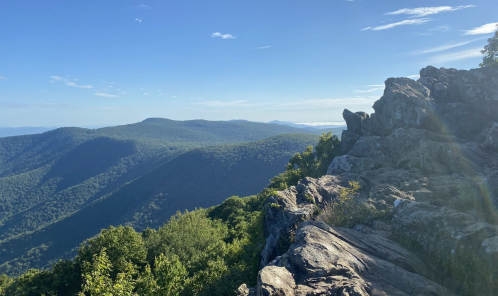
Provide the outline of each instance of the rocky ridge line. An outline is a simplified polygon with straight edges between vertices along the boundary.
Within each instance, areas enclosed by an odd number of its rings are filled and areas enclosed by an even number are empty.
[[[487,68],[462,71],[454,69],[428,67],[421,70],[418,81],[405,78],[391,78],[386,81],[384,94],[373,106],[375,113],[343,111],[348,128],[342,135],[343,156],[336,157],[330,165],[326,176],[318,179],[305,178],[296,186],[280,192],[268,200],[265,221],[266,245],[261,255],[261,268],[256,289],[244,285],[239,288],[239,295],[462,295],[495,295],[498,290],[498,213],[495,207],[498,187],[498,68]],[[349,181],[358,181],[362,187],[357,202],[365,202],[380,210],[391,209],[393,218],[386,222],[377,221],[369,225],[357,225],[352,229],[330,226],[320,221],[318,208],[323,208],[336,199],[341,189],[347,186]]]

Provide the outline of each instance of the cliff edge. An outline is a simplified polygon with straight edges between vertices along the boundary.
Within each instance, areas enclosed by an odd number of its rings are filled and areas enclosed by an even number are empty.
[[[267,201],[265,224],[266,245],[261,255],[261,265],[257,287],[240,286],[238,295],[456,295],[498,295],[498,213],[496,206],[498,191],[498,68],[475,69],[468,71],[429,67],[421,70],[418,81],[405,78],[390,78],[386,80],[384,94],[373,106],[375,113],[353,112],[346,109],[343,113],[348,129],[342,133],[342,156],[336,157],[330,165],[326,176],[317,179],[305,178],[298,185],[279,192]],[[355,202],[366,205],[374,210],[388,213],[383,219],[357,224],[351,229],[329,225],[323,217],[325,209],[336,201],[350,182],[357,182],[361,188],[355,196]]]

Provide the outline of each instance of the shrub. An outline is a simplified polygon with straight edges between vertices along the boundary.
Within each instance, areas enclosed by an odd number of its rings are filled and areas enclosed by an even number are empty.
[[[368,224],[375,220],[382,218],[390,212],[388,211],[377,211],[374,206],[368,204],[363,202],[358,202],[356,199],[360,186],[358,182],[349,182],[349,188],[343,188],[335,202],[325,207],[317,218],[320,221],[322,221],[334,226],[346,227],[350,228],[358,224]]]

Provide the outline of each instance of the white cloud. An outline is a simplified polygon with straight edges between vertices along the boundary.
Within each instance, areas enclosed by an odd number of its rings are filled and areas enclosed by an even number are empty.
[[[257,48],[260,49],[267,49],[273,47],[271,45],[269,46],[264,46]]]
[[[484,38],[477,38],[479,39],[475,39],[457,43],[444,45],[437,47],[421,51],[416,52],[412,53],[418,55],[420,54],[424,54],[438,52],[444,51],[469,44],[479,40],[486,39]]]
[[[415,74],[417,75],[411,75],[406,77],[412,79],[416,79],[420,78],[420,75],[419,74]]]
[[[211,37],[219,37],[223,39],[235,39],[236,37],[230,34],[221,34],[220,32],[216,32],[212,34]]]
[[[79,85],[74,82],[70,81],[68,78],[57,76],[51,76],[51,78],[50,82],[53,83],[58,81],[63,83],[68,86],[77,87],[77,88],[90,89],[94,87],[90,85]]]
[[[226,102],[216,100],[218,101],[208,101],[192,103],[190,104],[195,105],[199,105],[211,107],[242,107],[253,106],[253,104],[249,104],[247,100],[242,100]]]
[[[172,98],[176,98],[176,96],[171,96]]]
[[[416,35],[423,36],[432,36],[432,34],[430,33],[419,33]]]
[[[475,49],[466,50],[454,53],[436,56],[431,59],[432,64],[433,63],[442,63],[452,61],[467,59],[472,58],[480,57],[482,56],[481,52],[481,48],[473,48]]]
[[[137,18],[134,20],[140,23],[142,22],[142,19],[141,18]]]
[[[148,93],[144,93],[144,95],[148,95]]]
[[[136,7],[136,8],[141,9],[151,9],[151,7],[147,5],[142,4],[137,6]]]
[[[423,17],[425,16],[439,14],[439,13],[455,11],[463,9],[475,7],[475,5],[467,5],[465,6],[457,6],[453,7],[449,6],[431,7],[410,8],[406,8],[400,9],[396,11],[385,13],[385,15],[400,15],[402,14],[411,15],[411,17]]]
[[[94,93],[94,95],[104,97],[115,98],[120,96],[106,93]]]
[[[90,88],[90,89],[94,87],[90,85],[77,85],[76,83],[72,82],[66,82],[65,85],[74,87],[87,89]]]
[[[368,28],[362,29],[365,30],[375,30],[373,31],[390,29],[392,28],[405,25],[420,25],[431,21],[431,19],[427,18],[421,18],[423,19],[418,19],[406,20],[394,23],[392,23],[385,25],[375,27],[371,28],[370,27]]]
[[[367,27],[363,29],[360,31],[364,31],[372,29],[372,27]]]
[[[368,93],[384,90],[384,86],[380,87],[376,87],[371,89],[365,90],[354,90],[354,92],[361,93]]]
[[[491,23],[483,25],[479,27],[474,28],[470,30],[466,30],[464,34],[462,35],[474,35],[487,34],[495,32],[497,29],[498,22],[496,23]]]
[[[0,75],[0,80],[4,80],[8,79],[8,78],[1,76]]]
[[[447,25],[443,25],[441,26],[437,26],[432,28],[427,31],[432,32],[438,32],[436,31],[445,32],[450,31],[450,27]]]

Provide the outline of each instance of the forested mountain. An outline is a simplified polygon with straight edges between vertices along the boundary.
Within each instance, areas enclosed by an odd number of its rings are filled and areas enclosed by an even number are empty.
[[[149,119],[137,124],[92,130],[77,128],[63,128],[37,135],[0,138],[0,251],[1,272],[17,273],[31,267],[42,267],[54,260],[71,254],[71,250],[77,247],[82,240],[89,238],[110,225],[129,224],[139,229],[160,225],[178,210],[190,209],[215,205],[232,195],[250,195],[258,192],[267,185],[271,177],[283,171],[290,156],[319,140],[315,135],[297,134],[276,136],[265,140],[241,144],[236,143],[263,139],[275,135],[304,130],[276,125],[246,122],[212,122],[199,120],[182,122],[160,119]]]

